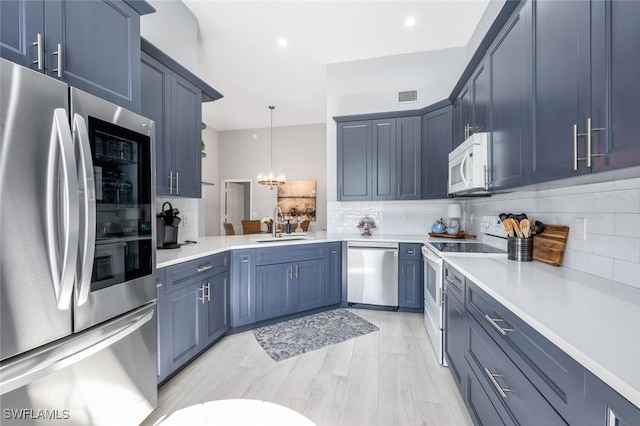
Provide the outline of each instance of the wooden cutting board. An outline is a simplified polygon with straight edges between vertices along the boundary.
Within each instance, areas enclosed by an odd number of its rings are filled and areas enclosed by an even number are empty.
[[[455,239],[476,238],[476,236],[471,234],[467,234],[463,231],[459,231],[458,234],[437,233],[429,232],[430,237],[450,238]]]
[[[551,225],[545,224],[545,228],[544,232],[533,237],[533,259],[555,266],[560,266],[562,263],[567,240],[569,232],[569,226]]]

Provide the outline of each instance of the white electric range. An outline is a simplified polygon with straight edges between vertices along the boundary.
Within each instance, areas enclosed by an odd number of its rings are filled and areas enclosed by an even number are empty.
[[[422,248],[424,267],[424,320],[428,335],[440,364],[447,365],[444,353],[444,335],[443,331],[444,319],[444,276],[443,257],[452,256],[507,256],[507,234],[498,216],[483,216],[481,224],[481,239],[458,239],[432,238]]]

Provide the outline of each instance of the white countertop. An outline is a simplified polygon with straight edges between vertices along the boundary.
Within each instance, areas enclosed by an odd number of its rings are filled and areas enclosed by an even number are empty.
[[[516,262],[507,260],[506,256],[478,256],[457,254],[443,256],[448,262],[461,271],[490,295],[634,404],[640,408],[640,289],[617,283],[592,275],[568,268],[550,266],[539,262]],[[214,254],[236,249],[341,241],[367,241],[417,243],[425,243],[429,241],[452,241],[448,239],[434,239],[428,236],[402,235],[374,235],[370,237],[362,237],[356,234],[333,234],[325,232],[306,233],[306,239],[274,242],[257,242],[256,239],[269,237],[269,234],[258,234],[199,238],[198,244],[183,246],[179,249],[157,250],[157,267],[161,268]]]
[[[287,245],[317,243],[337,241],[368,241],[414,243],[423,243],[428,240],[429,236],[401,235],[374,235],[366,238],[356,234],[330,234],[326,232],[308,232],[303,236],[307,239],[288,240],[284,237],[282,241],[272,242],[256,242],[257,239],[270,238],[270,234],[266,233],[243,235],[198,238],[198,244],[184,245],[177,249],[165,249],[156,251],[156,267],[161,268],[230,250],[253,248],[260,248]]]
[[[456,257],[444,258],[450,264],[462,272],[481,288],[631,402],[640,408],[640,289],[608,280],[568,268],[554,267],[538,262],[520,262],[510,261],[505,258]]]

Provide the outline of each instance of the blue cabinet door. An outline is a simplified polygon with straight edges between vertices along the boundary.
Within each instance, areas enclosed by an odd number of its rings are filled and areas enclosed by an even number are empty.
[[[159,350],[162,367],[166,370],[165,375],[170,374],[195,356],[203,347],[202,335],[200,326],[202,305],[203,288],[200,280],[196,279],[192,284],[163,296],[160,300],[159,328],[161,335]]]
[[[175,195],[183,197],[201,198],[201,134],[202,126],[201,115],[202,91],[174,73],[172,80],[171,118],[172,122],[171,132]]]
[[[600,131],[594,130],[592,134],[593,143],[592,154],[607,154],[603,156],[596,156],[592,159],[594,172],[640,165],[640,135],[637,129],[640,106],[637,95],[640,91],[640,42],[640,27],[637,23],[640,19],[640,3],[635,1],[608,1],[593,1],[591,5],[593,13],[592,44],[593,101],[591,117],[593,129],[600,128],[605,129]]]
[[[162,328],[163,322],[162,322],[165,315],[164,308],[163,299],[165,296],[164,292],[165,278],[165,268],[156,269],[157,305],[158,312],[157,315],[157,337],[158,341],[157,345],[159,349],[157,354],[158,382],[159,383],[165,379],[167,375],[167,365],[163,365],[168,357],[161,356],[161,351],[165,349],[166,345],[164,341],[166,337],[163,329]]]
[[[45,52],[46,73],[51,76],[62,79],[69,84],[133,111],[140,112],[140,14],[123,1],[96,0],[91,1],[48,0],[44,2],[45,14]]]
[[[327,244],[327,253],[328,259],[326,263],[328,268],[327,279],[326,305],[336,304],[341,302],[342,292],[342,262],[341,243],[339,242]]]
[[[231,295],[231,312],[232,316],[231,323],[232,327],[236,327],[249,324],[256,322],[256,272],[255,249],[247,249],[243,250],[234,250],[232,256],[232,261],[231,282],[232,286]]]
[[[204,283],[205,287],[205,291],[206,303],[202,309],[203,343],[205,347],[217,340],[230,328],[229,289],[229,272],[223,272],[207,279]]]
[[[519,186],[527,182],[530,177],[531,164],[530,147],[531,121],[529,115],[532,96],[530,16],[529,9],[532,5],[528,2],[522,5],[512,16],[489,49],[488,58],[491,71],[490,132],[490,188],[494,190]]]
[[[170,172],[172,165],[171,136],[171,70],[147,54],[142,51],[141,64],[141,82],[142,86],[141,95],[141,114],[155,121],[156,190],[156,195],[170,195]]]
[[[399,295],[399,308],[412,308],[419,309],[424,307],[422,277],[422,261],[418,260],[404,260],[400,260]]]
[[[470,87],[472,82],[468,82],[463,88],[456,99],[455,106],[455,113],[456,115],[454,123],[454,148],[461,144],[465,140],[468,138],[471,132],[472,122],[472,93]]]
[[[473,75],[471,80],[472,100],[472,118],[471,133],[485,132],[489,131],[489,115],[490,93],[490,72],[485,62],[482,62],[477,68]]]
[[[383,119],[372,121],[372,147],[373,161],[372,174],[373,185],[372,200],[393,200],[397,197],[396,174],[396,119]]]
[[[453,140],[452,133],[453,125],[452,121],[453,113],[453,108],[449,106],[424,115],[422,118],[422,123],[421,130],[422,134],[421,163],[421,174],[422,178],[421,189],[421,199],[442,198],[446,198],[448,191],[447,183],[448,175],[448,154],[452,150]]]
[[[292,289],[293,295],[294,312],[299,312],[323,306],[325,300],[324,295],[327,285],[326,266],[325,259],[316,259],[312,260],[298,262],[293,265],[294,271],[294,281]]]
[[[44,45],[37,46],[39,38],[44,44],[44,5],[43,1],[23,0],[2,0],[0,4],[0,56],[6,59],[32,69],[44,72]],[[41,60],[38,62],[39,55]]]
[[[371,199],[371,179],[372,145],[371,141],[372,135],[372,128],[371,121],[360,121],[356,122],[338,123],[337,146],[338,150],[337,154],[338,194],[337,199],[343,201],[359,201]]]
[[[590,68],[591,64],[590,43],[591,7],[589,1],[564,2],[537,1],[532,4],[532,11],[534,22],[534,77],[535,81],[534,106],[534,134],[533,153],[535,159],[532,178],[536,182],[547,181],[590,172],[585,163],[581,160],[578,170],[574,170],[574,140],[573,129],[576,125],[579,133],[584,133],[591,102],[591,89]],[[580,135],[577,140],[578,157],[586,157],[586,138]]]
[[[293,312],[293,293],[292,288],[294,277],[294,269],[293,264],[276,264],[272,265],[264,265],[256,268],[256,320],[259,321],[286,315]]]
[[[586,426],[631,426],[640,424],[640,409],[627,400],[591,373],[585,370],[585,408],[582,424]]]
[[[421,195],[421,117],[404,117],[396,119],[396,182],[397,188],[396,199],[403,200],[415,200],[420,199]]]

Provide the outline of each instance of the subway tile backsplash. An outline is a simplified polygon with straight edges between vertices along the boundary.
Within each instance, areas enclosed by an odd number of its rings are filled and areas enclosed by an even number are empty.
[[[462,228],[469,233],[478,234],[480,230],[480,220],[483,215],[496,215],[501,212],[525,213],[532,218],[550,224],[570,226],[569,238],[562,266],[575,269],[640,288],[640,177],[599,183],[533,191],[525,190],[493,195],[485,198],[472,198],[449,200],[389,202],[380,203],[370,202],[332,202],[328,204],[328,231],[349,234],[358,234],[357,223],[362,216],[369,215],[375,219],[378,227],[373,234],[397,234],[426,235],[434,221],[441,217],[447,219],[447,205],[455,202],[463,204],[463,216]],[[577,219],[586,219],[586,231],[583,239],[579,239],[576,224]]]

